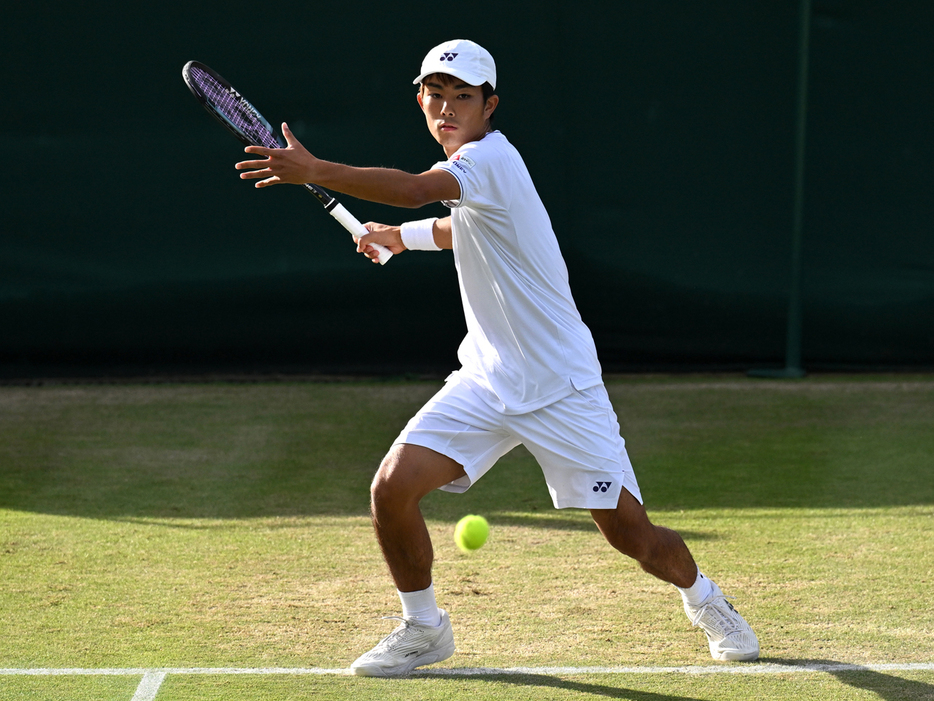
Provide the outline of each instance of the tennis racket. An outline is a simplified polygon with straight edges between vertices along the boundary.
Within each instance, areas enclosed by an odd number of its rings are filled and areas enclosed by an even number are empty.
[[[204,64],[190,60],[183,68],[182,76],[189,89],[207,111],[244,144],[269,148],[281,148],[285,146],[276,136],[271,124],[241,95],[220,75]],[[327,212],[345,227],[356,239],[369,232],[339,201],[322,188],[309,182],[303,186],[319,200]],[[378,263],[385,264],[394,254],[383,246],[374,243],[372,247],[378,251]]]

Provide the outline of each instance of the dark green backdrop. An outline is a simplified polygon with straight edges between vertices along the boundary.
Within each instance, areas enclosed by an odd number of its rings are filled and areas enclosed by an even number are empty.
[[[341,2],[324,14],[314,3],[164,2],[137,6],[40,0],[4,8],[0,22],[3,165],[0,172],[0,375],[237,371],[413,372],[453,368],[463,324],[451,254],[408,253],[381,269],[355,255],[349,237],[299,187],[255,191],[232,171],[240,146],[202,111],[182,83],[179,70],[188,59],[199,59],[223,73],[274,121],[287,120],[316,155],[349,163],[423,170],[444,156],[424,127],[411,82],[426,49],[448,38],[471,37],[492,50],[500,69],[498,125],[522,151],[554,221],[582,313],[593,329],[605,368],[740,368],[783,364],[790,273],[799,25],[799,0],[536,2]],[[929,0],[814,0],[811,29],[802,261],[803,361],[807,368],[934,367],[934,129],[934,7]],[[412,213],[346,199],[358,217],[392,222],[445,213],[440,205]]]

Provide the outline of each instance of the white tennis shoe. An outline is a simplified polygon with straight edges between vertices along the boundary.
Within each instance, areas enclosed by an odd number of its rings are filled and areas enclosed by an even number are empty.
[[[452,627],[447,612],[440,609],[441,625],[435,628],[398,618],[403,622],[395,630],[372,649],[354,661],[350,668],[355,675],[384,677],[405,675],[417,667],[442,661],[452,656],[455,650]]]
[[[711,654],[715,660],[728,661],[753,661],[759,657],[759,642],[751,627],[729,602],[716,583],[711,582],[713,593],[701,606],[693,607],[685,603],[684,609],[693,626],[701,628],[706,634]]]

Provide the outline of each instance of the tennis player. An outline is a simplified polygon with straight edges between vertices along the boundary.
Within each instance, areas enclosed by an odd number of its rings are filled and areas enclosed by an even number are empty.
[[[449,658],[456,650],[449,615],[437,605],[432,580],[433,548],[418,502],[433,489],[462,493],[484,475],[498,459],[521,442],[541,465],[555,508],[587,508],[608,542],[651,574],[678,587],[688,619],[706,633],[711,654],[717,660],[755,660],[760,652],[756,635],[715,584],[701,573],[679,534],[650,522],[604,385],[592,335],[582,321],[570,291],[567,271],[551,223],[520,155],[503,134],[490,127],[497,105],[495,64],[489,52],[471,41],[453,40],[429,50],[414,83],[420,85],[417,98],[430,132],[445,151],[446,160],[419,174],[379,168],[357,168],[317,159],[283,126],[287,149],[245,148],[262,159],[237,163],[242,178],[257,180],[256,186],[310,182],[362,199],[413,208],[440,201],[452,210],[449,217],[408,222],[396,227],[371,222],[357,249],[373,259],[378,254],[369,244],[382,243],[392,251],[453,249],[468,331],[457,353],[462,366],[402,430],[376,473],[371,490],[374,530],[402,602],[401,625],[350,666],[357,675],[394,676]]]

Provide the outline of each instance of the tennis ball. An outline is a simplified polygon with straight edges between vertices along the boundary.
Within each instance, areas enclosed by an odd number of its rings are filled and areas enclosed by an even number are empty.
[[[466,553],[477,549],[484,545],[489,535],[489,525],[487,521],[484,517],[477,515],[466,515],[456,525],[454,533],[454,539],[459,548]]]

